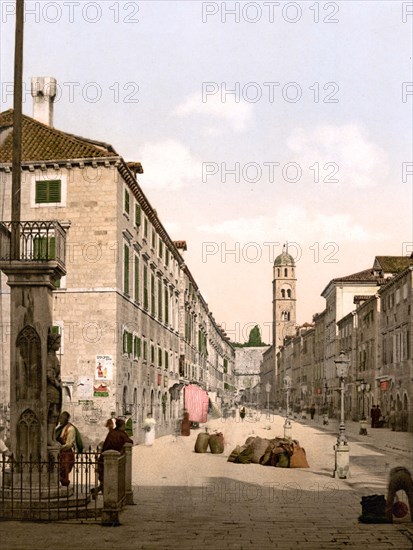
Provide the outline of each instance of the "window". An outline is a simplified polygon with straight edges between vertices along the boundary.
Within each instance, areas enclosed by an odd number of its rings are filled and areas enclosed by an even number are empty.
[[[169,294],[168,289],[166,286],[164,290],[165,298],[165,323],[168,324],[169,324]]]
[[[227,373],[228,371],[228,361],[225,357],[224,359],[223,370],[224,373]]]
[[[165,251],[165,264],[168,268],[169,264],[169,251],[167,248]]]
[[[163,242],[160,238],[159,240],[159,256],[162,260],[163,258]]]
[[[133,334],[126,330],[124,330],[123,335],[123,353],[128,355],[132,353],[133,341]]]
[[[282,298],[285,298],[285,290],[283,289],[282,288],[281,293]]]
[[[135,226],[138,227],[141,225],[141,208],[139,204],[135,203]]]
[[[141,338],[135,335],[133,338],[133,354],[134,358],[140,358],[141,356]]]
[[[155,344],[151,343],[151,364],[153,365],[155,361],[155,350],[154,345]]]
[[[130,195],[127,189],[125,189],[124,192],[124,212],[129,215],[130,211]]]
[[[156,233],[154,229],[152,229],[152,246],[153,250],[156,250]]]
[[[284,270],[284,277],[287,277],[288,275],[288,270],[286,267]]]
[[[151,313],[154,317],[156,312],[155,293],[155,277],[152,273],[151,275]]]
[[[143,341],[143,359],[146,363],[147,359],[148,352],[147,347],[147,342],[145,338]]]
[[[158,317],[160,321],[162,321],[163,313],[163,306],[162,299],[163,301],[162,282],[160,278],[158,280]]]
[[[124,289],[123,289],[125,294],[129,295],[129,246],[126,244],[124,244]]]
[[[148,269],[146,265],[144,265],[144,307],[147,311],[149,307],[148,288]]]
[[[55,259],[55,237],[47,236],[41,236],[33,238],[33,260],[40,260]]]
[[[39,180],[35,182],[35,204],[61,203],[61,179],[57,180]]]
[[[139,302],[139,292],[140,290],[139,285],[140,280],[139,282],[140,273],[139,275],[140,264],[138,256],[135,256],[134,261],[134,298],[135,302]]]
[[[165,363],[165,370],[168,370],[169,366],[169,354],[167,350],[166,349],[164,353]]]
[[[144,218],[144,237],[147,238],[148,236],[148,220],[145,216]]]
[[[162,350],[158,345],[158,367],[162,367],[162,360],[163,358],[162,354]]]
[[[289,288],[287,291],[287,297],[290,298],[291,298],[291,291]]]

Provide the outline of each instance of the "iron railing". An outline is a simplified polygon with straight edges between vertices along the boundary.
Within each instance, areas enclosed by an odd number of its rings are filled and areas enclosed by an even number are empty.
[[[18,459],[12,456],[0,455],[0,520],[16,520],[45,521],[77,519],[94,521],[100,519],[102,503],[98,504],[98,500],[91,500],[91,489],[98,486],[98,470],[97,466],[99,453],[90,449],[87,452],[76,454],[73,468],[70,474],[70,484],[66,487],[60,485],[60,462],[44,461],[31,456],[26,461],[22,458]]]
[[[64,266],[65,262],[65,248],[66,238],[65,231],[58,221],[22,221],[20,222],[0,222],[0,261],[46,262],[55,261]],[[13,246],[14,238],[18,245]]]

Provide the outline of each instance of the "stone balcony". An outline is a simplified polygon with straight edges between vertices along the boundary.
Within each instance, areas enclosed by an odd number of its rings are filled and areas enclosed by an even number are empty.
[[[65,231],[58,221],[22,221],[20,222],[0,222],[0,261],[4,266],[7,262],[38,263],[51,262],[63,271],[65,271],[65,264],[66,236]]]

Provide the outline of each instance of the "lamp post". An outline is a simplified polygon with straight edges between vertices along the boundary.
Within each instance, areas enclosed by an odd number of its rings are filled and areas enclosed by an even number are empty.
[[[289,417],[289,395],[291,384],[291,380],[290,376],[286,375],[284,378],[284,385],[286,392],[286,416],[284,426],[284,437],[287,438],[291,438],[292,428],[291,423]]]
[[[350,363],[350,361],[345,354],[344,351],[341,351],[339,357],[334,360],[337,372],[337,376],[340,380],[341,400],[341,408],[339,434],[337,439],[337,443],[334,447],[335,453],[335,462],[334,477],[342,478],[349,478],[349,451],[348,442],[345,434],[344,411],[344,398],[345,390],[344,381],[348,374]]]
[[[267,395],[267,416],[269,420],[270,418],[270,413],[269,402],[269,398],[271,389],[271,385],[268,381],[265,387],[265,388]]]
[[[362,395],[362,416],[360,422],[360,426],[359,435],[367,435],[367,423],[365,415],[365,394],[367,387],[367,383],[363,380],[361,380],[358,386],[358,392],[363,394]]]

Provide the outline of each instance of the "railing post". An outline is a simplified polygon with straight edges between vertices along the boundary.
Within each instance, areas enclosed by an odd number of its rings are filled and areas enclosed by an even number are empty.
[[[120,480],[119,479],[119,471],[118,464],[120,455],[119,451],[109,450],[102,453],[104,460],[103,502],[102,517],[102,525],[113,526],[120,525],[119,519],[120,505],[118,498]]]
[[[126,505],[133,505],[134,503],[133,499],[132,482],[132,449],[133,445],[130,443],[124,443],[125,461],[125,487]]]

